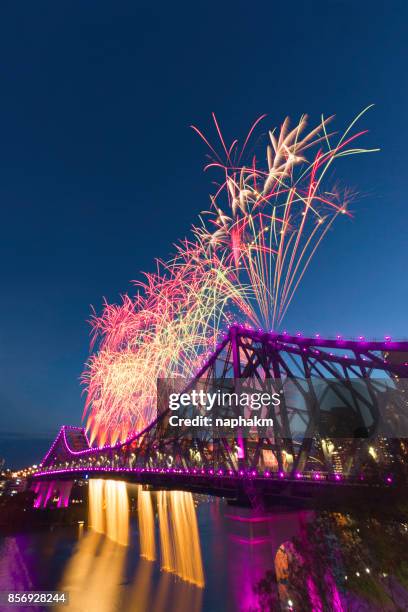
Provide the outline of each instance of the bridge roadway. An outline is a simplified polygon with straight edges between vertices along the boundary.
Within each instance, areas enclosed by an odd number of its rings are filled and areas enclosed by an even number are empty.
[[[308,508],[319,506],[330,508],[337,508],[346,506],[356,500],[364,499],[367,503],[374,504],[383,499],[385,494],[390,501],[399,493],[390,474],[382,480],[369,480],[362,476],[352,479],[343,478],[340,474],[328,475],[316,472],[290,474],[266,471],[260,473],[255,470],[233,472],[220,470],[192,468],[178,469],[174,468],[107,468],[90,466],[82,467],[53,468],[40,471],[33,475],[33,482],[85,480],[96,478],[119,480],[142,485],[151,490],[179,490],[225,498],[231,502],[255,506],[284,506]]]

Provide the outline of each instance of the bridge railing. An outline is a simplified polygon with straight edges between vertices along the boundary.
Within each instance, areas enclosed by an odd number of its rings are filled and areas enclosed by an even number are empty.
[[[71,462],[63,462],[48,466],[40,467],[34,475],[35,478],[43,478],[49,476],[87,478],[99,477],[106,478],[120,474],[124,479],[141,480],[157,480],[157,478],[173,480],[179,478],[214,480],[224,479],[231,480],[242,479],[246,480],[261,479],[265,481],[286,481],[341,484],[347,484],[393,486],[396,481],[394,475],[387,471],[368,472],[357,475],[345,475],[339,472],[328,473],[317,469],[312,471],[289,471],[249,468],[233,470],[218,466],[204,468],[197,466],[188,467],[156,466],[149,465],[141,467],[117,462],[86,461],[80,460]]]

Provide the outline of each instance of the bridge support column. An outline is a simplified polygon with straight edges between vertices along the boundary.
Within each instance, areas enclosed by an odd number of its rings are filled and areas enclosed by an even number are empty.
[[[38,509],[42,509],[46,508],[49,501],[55,489],[55,481],[51,481],[49,482],[45,481],[41,481],[35,483],[32,488],[37,495],[34,501],[34,508]]]
[[[43,504],[42,507],[43,509],[47,508],[48,505],[51,499],[56,488],[56,481],[50,481],[48,484],[48,488],[47,488],[45,496],[43,500]]]
[[[42,507],[43,501],[45,497],[48,486],[48,482],[42,482],[38,481],[33,484],[32,489],[36,494],[33,505],[34,508],[38,509]]]
[[[57,505],[58,508],[67,508],[68,506],[73,484],[73,481],[61,481],[58,486],[60,494],[59,495],[59,499]]]

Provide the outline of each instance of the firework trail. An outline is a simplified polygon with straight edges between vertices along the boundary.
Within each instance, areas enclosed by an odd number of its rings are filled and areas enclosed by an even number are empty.
[[[238,141],[234,140],[230,147],[226,145],[215,116],[213,117],[221,149],[220,153],[196,127],[192,126],[210,148],[211,158],[204,170],[215,169],[221,171],[221,181],[211,199],[211,209],[203,213],[202,225],[193,229],[195,237],[202,246],[202,257],[209,256],[209,266],[214,253],[230,265],[235,287],[246,287],[247,308],[252,314],[251,319],[265,329],[274,329],[280,326],[300,282],[316,250],[339,214],[351,216],[348,207],[351,196],[350,191],[333,188],[329,191],[323,189],[323,180],[337,158],[377,150],[357,148],[353,142],[367,132],[350,133],[363,111],[340,137],[334,133],[328,133],[327,128],[333,117],[325,118],[311,131],[305,132],[308,118],[304,115],[294,128],[289,129],[289,118],[285,119],[279,131],[269,131],[265,167],[260,166],[254,155],[247,166],[240,164],[254,130],[262,117],[252,126],[242,148],[238,148]]]
[[[120,305],[105,303],[102,313],[92,317],[91,355],[83,376],[87,396],[84,411],[91,440],[101,444],[122,440],[147,426],[156,417],[156,386],[158,377],[193,376],[207,352],[215,346],[219,332],[235,318],[267,329],[279,327],[309,264],[320,243],[339,215],[352,216],[349,210],[350,192],[332,187],[329,192],[323,183],[336,158],[375,150],[357,148],[353,142],[366,132],[352,132],[363,111],[340,136],[327,130],[332,118],[323,119],[310,131],[306,131],[307,117],[303,116],[292,130],[286,118],[279,131],[269,131],[264,165],[253,155],[245,165],[251,142],[263,115],[252,126],[242,146],[235,140],[227,146],[215,116],[213,116],[218,142],[214,146],[196,127],[192,126],[209,148],[210,159],[204,170],[217,170],[222,177],[210,198],[211,207],[200,216],[200,224],[192,227],[192,236],[177,245],[175,256],[169,262],[158,261],[156,273],[146,273],[143,280],[135,283],[135,297],[124,296]]]
[[[206,351],[215,345],[219,329],[229,321],[228,308],[229,303],[235,303],[236,308],[244,311],[246,307],[243,288],[237,289],[230,280],[220,260],[204,266],[197,257],[197,246],[185,243],[179,247],[177,256],[169,263],[160,263],[156,274],[146,274],[144,281],[136,283],[139,291],[135,298],[124,296],[120,305],[105,304],[101,316],[94,315],[91,322],[93,332],[91,344],[96,350],[89,359],[83,378],[87,391],[84,415],[88,414],[87,424],[92,440],[97,439],[99,444],[125,439],[130,432],[141,431],[156,415],[156,397],[157,377],[192,376],[199,366]]]

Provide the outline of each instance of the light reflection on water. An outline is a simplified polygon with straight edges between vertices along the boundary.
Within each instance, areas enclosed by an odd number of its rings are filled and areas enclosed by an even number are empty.
[[[102,612],[112,612],[118,609],[118,599],[126,555],[126,548],[117,544],[109,539],[96,533],[89,531],[84,537],[79,540],[77,548],[67,564],[58,588],[69,593],[70,601],[69,607],[72,611],[89,610],[98,610]],[[60,606],[61,611],[66,610],[66,606]]]
[[[137,497],[137,510],[139,533],[140,556],[148,561],[154,562],[160,554],[162,570],[173,573],[185,581],[202,588],[205,584],[199,535],[193,497],[191,493],[182,491],[163,491],[153,492],[144,489],[141,484],[131,488]],[[89,482],[89,525],[94,532],[105,534],[112,541],[125,546],[129,544],[129,500],[126,483],[122,481],[96,479]],[[156,554],[156,513],[158,521],[160,537],[159,555]]]
[[[259,602],[254,593],[254,587],[274,565],[276,552],[281,544],[299,531],[308,517],[305,513],[299,512],[266,514],[261,516],[248,509],[230,507],[223,500],[201,498],[197,508],[198,530],[191,543],[191,549],[201,546],[206,585],[203,589],[183,580],[173,572],[162,571],[160,553],[153,562],[141,557],[140,540],[137,521],[132,517],[129,532],[129,546],[122,546],[103,535],[79,525],[0,539],[0,590],[61,589],[69,592],[70,605],[60,607],[61,612],[201,612],[250,611],[259,610]],[[158,517],[156,516],[154,537],[158,544],[161,538]]]
[[[15,590],[27,591],[33,589],[33,584],[24,554],[24,550],[20,548],[19,537],[7,537],[2,544],[0,554],[0,591]]]

